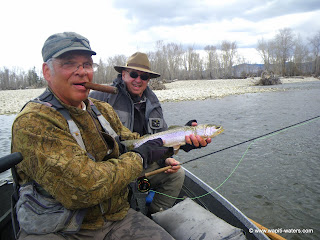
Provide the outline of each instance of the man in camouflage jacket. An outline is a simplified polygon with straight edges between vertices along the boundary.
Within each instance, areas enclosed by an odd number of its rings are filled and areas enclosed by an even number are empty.
[[[95,116],[89,103],[91,101],[110,124],[115,133],[123,140],[139,138],[138,133],[133,133],[124,127],[112,107],[107,103],[88,98],[89,90],[82,85],[85,82],[91,82],[93,77],[93,64],[91,56],[96,53],[92,51],[87,39],[76,33],[66,32],[50,36],[44,44],[42,51],[44,61],[43,68],[43,73],[52,94],[67,111],[80,131],[85,148],[81,147],[70,132],[68,124],[64,116],[54,108],[37,102],[29,102],[15,119],[12,130],[12,152],[21,152],[24,159],[17,167],[21,185],[34,181],[40,186],[43,192],[50,195],[67,209],[73,210],[80,209],[87,209],[80,231],[71,235],[58,232],[40,235],[29,234],[20,226],[21,230],[19,239],[68,239],[72,235],[77,239],[149,239],[151,235],[156,239],[172,239],[170,235],[148,218],[141,214],[129,208],[127,185],[141,175],[143,161],[150,163],[162,159],[169,150],[156,141],[147,143],[132,151],[121,154],[116,140],[110,136],[106,138],[100,123]],[[175,160],[171,158],[165,160],[167,165],[175,164]],[[152,158],[149,151],[155,151]]]

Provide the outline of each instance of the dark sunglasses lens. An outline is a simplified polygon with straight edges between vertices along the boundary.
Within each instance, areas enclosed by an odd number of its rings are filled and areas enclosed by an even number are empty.
[[[138,78],[139,74],[137,72],[133,71],[130,72],[130,77],[133,78]],[[149,79],[149,75],[147,74],[141,74],[140,76],[141,80],[144,80],[145,81]]]
[[[149,75],[147,74],[143,74],[139,76],[141,77],[140,78],[145,81],[149,79]]]
[[[139,76],[137,72],[131,71],[130,73],[130,77],[133,78],[137,78]]]

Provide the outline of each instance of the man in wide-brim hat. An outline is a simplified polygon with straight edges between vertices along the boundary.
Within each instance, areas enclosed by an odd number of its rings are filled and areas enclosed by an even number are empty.
[[[152,90],[148,87],[149,79],[161,77],[159,73],[153,72],[150,68],[150,62],[146,53],[136,52],[129,58],[124,66],[115,66],[114,69],[119,73],[112,85],[118,88],[118,94],[111,94],[95,91],[90,93],[89,97],[108,102],[114,108],[123,124],[133,132],[137,132],[142,136],[146,134],[152,134],[166,130],[168,127],[164,119],[162,109],[159,100]],[[184,180],[184,170],[178,166],[179,162],[172,158],[167,158],[164,164],[174,166],[166,172],[151,176],[150,180],[152,188],[164,194],[156,194],[149,208],[149,213],[155,213],[162,209],[166,209],[174,205],[175,199],[164,195],[178,197]],[[210,139],[205,140],[199,136],[190,135],[185,138],[189,144],[180,148],[188,151],[194,148],[205,146],[212,140]],[[145,172],[149,172],[156,169],[165,166],[159,166],[156,162],[148,166],[145,166]]]
[[[137,95],[141,97],[143,93],[146,89],[151,78],[157,78],[161,75],[157,73],[150,70],[150,63],[148,58],[146,54],[137,52],[131,56],[128,60],[125,66],[115,66],[114,69],[121,74],[122,74],[122,78],[126,84],[127,90],[131,95]]]

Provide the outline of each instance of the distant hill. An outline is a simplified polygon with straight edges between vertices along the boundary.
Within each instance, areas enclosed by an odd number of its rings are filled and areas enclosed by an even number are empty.
[[[237,77],[243,77],[245,73],[246,74],[250,76],[260,76],[262,71],[265,71],[264,64],[241,64],[233,67],[234,72],[234,76]]]
[[[286,76],[313,75],[320,75],[320,73],[318,74],[314,74],[314,71],[315,61],[310,61],[300,64],[296,64],[292,62],[287,62],[286,65]],[[233,73],[235,77],[239,77],[242,78],[245,76],[260,76],[263,70],[264,71],[265,69],[264,64],[241,64],[233,67]],[[272,65],[270,65],[271,70],[272,69],[276,69],[276,67]]]

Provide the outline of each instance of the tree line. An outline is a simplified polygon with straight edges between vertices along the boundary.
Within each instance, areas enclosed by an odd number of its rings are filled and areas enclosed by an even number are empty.
[[[256,64],[252,64],[237,52],[238,48],[236,40],[232,42],[225,40],[217,45],[209,45],[205,46],[201,54],[192,46],[185,48],[180,44],[157,41],[154,50],[147,53],[150,61],[152,70],[161,74],[161,79],[167,80],[182,79],[186,80],[199,79],[211,79],[244,78],[250,76],[258,76],[264,70],[271,71],[275,74],[282,76],[313,75],[320,76],[320,30],[315,34],[304,39],[289,28],[285,28],[279,30],[275,36],[270,40],[266,40],[262,38],[258,40],[256,49],[263,61],[263,65]],[[3,67],[0,71],[0,90],[11,89],[19,89],[43,87],[46,83],[41,74],[37,73],[36,68],[31,69],[26,72],[18,69],[10,69]],[[124,55],[117,55],[108,58],[104,61],[100,59],[98,68],[94,74],[94,81],[98,83],[111,83],[118,73],[112,68],[117,65],[124,65],[128,57]]]
[[[283,76],[308,75],[312,74],[318,76],[320,75],[320,63],[319,59],[320,47],[320,30],[314,36],[308,37],[306,43],[299,34],[295,34],[290,28],[285,28],[280,30],[273,39],[269,40],[259,39],[257,45],[257,50],[262,58],[266,71],[272,71],[277,74]]]
[[[4,68],[0,70],[0,90],[26,89],[27,88],[40,88],[45,86],[46,85],[46,81],[44,79],[42,75],[37,72],[35,67],[34,67],[26,72],[18,68],[10,69],[6,67],[2,67]]]

